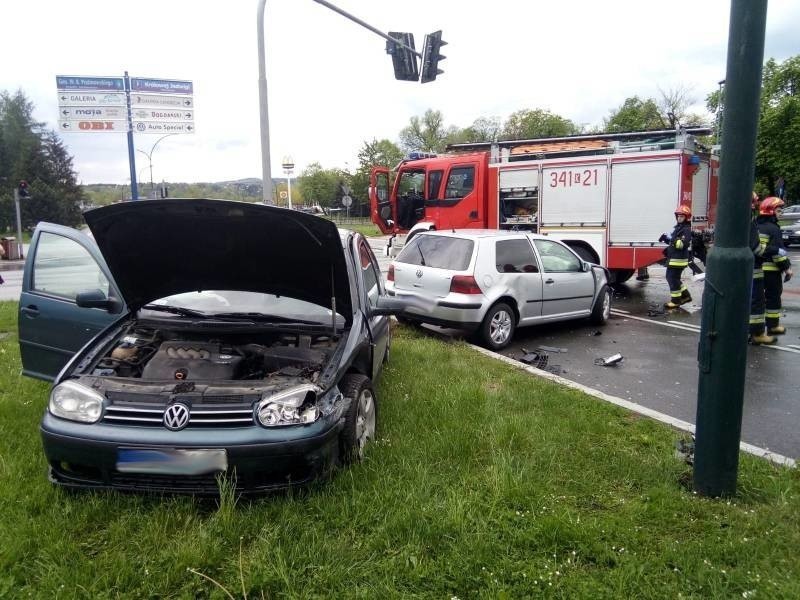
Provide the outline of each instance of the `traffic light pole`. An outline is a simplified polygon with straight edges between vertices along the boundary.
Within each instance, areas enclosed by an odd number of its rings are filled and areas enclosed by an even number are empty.
[[[730,18],[726,82],[719,184],[719,198],[714,247],[709,253],[702,305],[703,309],[698,357],[699,374],[693,485],[697,494],[714,497],[734,495],[736,490],[747,352],[748,321],[753,269],[753,254],[749,247],[749,228],[765,32],[767,0],[732,0]]]
[[[13,191],[13,195],[15,204],[16,214],[17,234],[18,256],[20,259],[24,257],[23,254],[23,244],[21,220],[20,200],[19,191],[16,186]]]
[[[129,74],[125,70],[124,77],[124,84],[126,99],[127,114],[128,124],[127,141],[129,156],[129,162],[131,185],[131,200],[139,200],[137,177],[133,136],[132,117],[130,92],[131,88]]]

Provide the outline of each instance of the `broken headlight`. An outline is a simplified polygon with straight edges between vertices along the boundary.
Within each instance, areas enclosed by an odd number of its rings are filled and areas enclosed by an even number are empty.
[[[258,423],[265,427],[273,427],[313,423],[322,416],[328,416],[336,410],[341,410],[341,394],[336,386],[321,397],[317,398],[321,390],[318,386],[304,385],[276,394],[265,395],[257,405],[255,411],[255,417]]]

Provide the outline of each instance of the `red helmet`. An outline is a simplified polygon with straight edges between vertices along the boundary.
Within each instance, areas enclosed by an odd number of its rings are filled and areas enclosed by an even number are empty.
[[[773,216],[776,214],[775,210],[785,205],[783,200],[777,197],[766,197],[761,203],[759,209],[759,214],[763,216]]]
[[[676,209],[674,213],[676,217],[681,215],[687,218],[687,220],[691,218],[691,210],[689,206],[685,205],[679,205],[677,209]]]

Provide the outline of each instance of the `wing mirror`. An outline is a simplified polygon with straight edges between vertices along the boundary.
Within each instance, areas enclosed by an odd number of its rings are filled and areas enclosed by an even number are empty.
[[[583,261],[582,264],[582,271],[585,272],[589,272],[591,269],[591,265],[589,262],[585,261]]]
[[[121,311],[122,304],[119,300],[107,297],[101,290],[97,289],[80,291],[76,297],[76,305],[83,308],[98,308],[103,309],[113,314]]]

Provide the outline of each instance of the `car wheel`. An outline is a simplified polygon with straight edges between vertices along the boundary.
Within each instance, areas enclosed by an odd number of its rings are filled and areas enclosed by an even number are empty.
[[[598,325],[601,325],[606,323],[610,317],[611,301],[611,292],[607,285],[604,285],[599,293],[594,305],[590,318],[591,323]]]
[[[507,346],[512,339],[516,324],[514,312],[510,306],[501,302],[491,307],[484,318],[481,325],[480,332],[480,337],[484,345],[488,348],[494,350],[499,350]]]
[[[343,464],[348,464],[362,460],[364,456],[367,443],[375,440],[377,420],[377,404],[372,384],[369,378],[363,375],[354,374],[345,376],[340,383],[340,391],[350,402],[345,418],[344,427],[340,435],[340,459]]]

